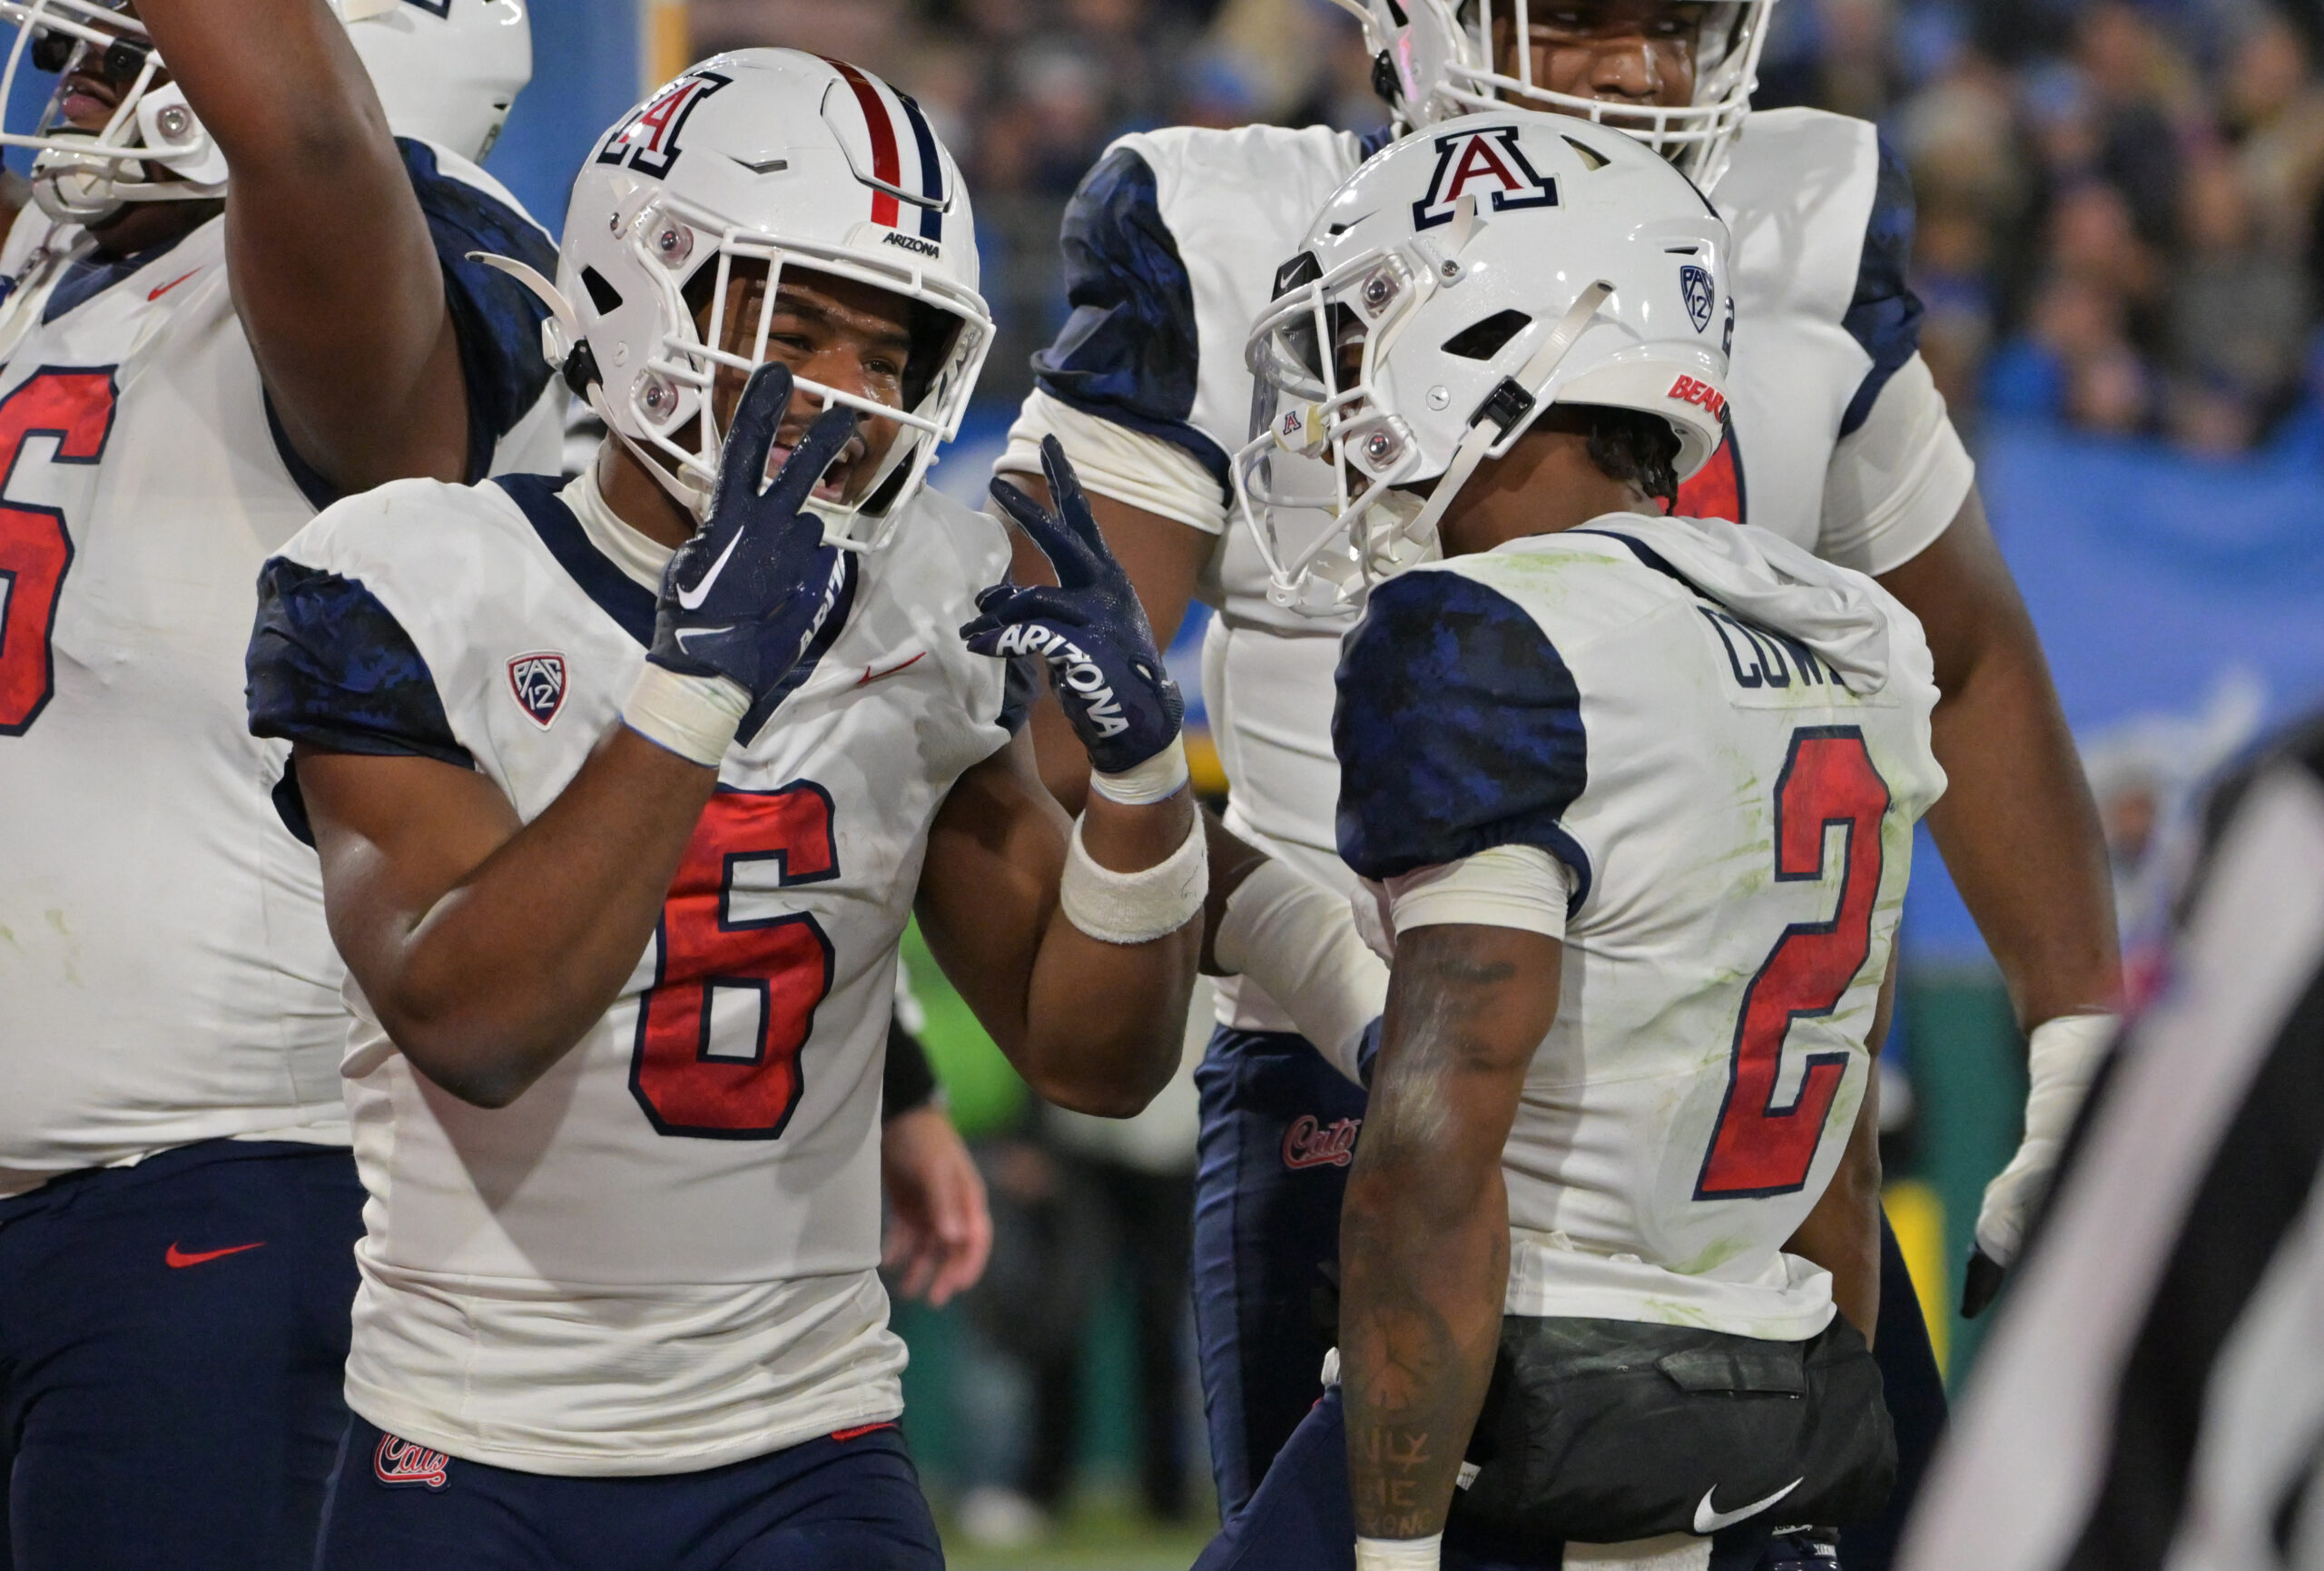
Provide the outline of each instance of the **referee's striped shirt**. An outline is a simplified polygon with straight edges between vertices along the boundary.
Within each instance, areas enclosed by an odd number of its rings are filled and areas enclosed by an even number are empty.
[[[2219,794],[2201,869],[2185,906],[2164,994],[2136,1023],[2099,1091],[1925,1492],[1900,1563],[1908,1571],[2240,1570],[2324,1565],[2324,1200],[2316,1183],[2324,1152],[2324,722],[2310,722]]]

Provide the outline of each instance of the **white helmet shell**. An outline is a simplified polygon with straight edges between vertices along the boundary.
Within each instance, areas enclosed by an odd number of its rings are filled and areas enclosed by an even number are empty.
[[[1732,304],[1727,282],[1728,232],[1709,202],[1675,167],[1624,134],[1569,118],[1507,110],[1441,123],[1383,149],[1344,184],[1322,211],[1246,344],[1256,387],[1251,437],[1232,464],[1239,513],[1268,566],[1275,603],[1324,615],[1344,612],[1376,581],[1434,550],[1436,523],[1480,463],[1505,455],[1550,403],[1613,406],[1661,417],[1679,438],[1678,477],[1699,471],[1721,442]],[[1425,503],[1405,486],[1437,480]]]
[[[119,0],[0,0],[0,20],[16,30],[0,74],[0,103],[9,103],[23,71],[68,68],[84,52],[120,52],[125,85],[112,121],[94,134],[64,124],[54,93],[29,133],[0,128],[0,146],[22,146],[36,152],[32,179],[40,205],[56,218],[84,223],[99,222],[130,201],[210,199],[223,194],[228,171],[222,153],[173,83],[156,84],[165,69],[143,24],[120,7]],[[531,74],[530,21],[523,0],[330,0],[371,77],[395,133],[433,141],[473,161],[483,158]]]
[[[1748,114],[1773,0],[1697,0],[1694,9],[1706,13],[1695,47],[1695,80],[1689,103],[1668,107],[1640,106],[1561,93],[1534,81],[1531,50],[1517,49],[1513,73],[1496,63],[1493,40],[1497,27],[1510,36],[1543,25],[1525,0],[1333,0],[1363,22],[1368,48],[1388,63],[1403,114],[1414,126],[1507,105],[1574,116],[1620,129],[1676,162],[1704,191],[1714,189]]]
[[[517,96],[531,80],[534,58],[527,0],[331,0],[379,93],[392,132],[443,145],[472,162],[481,162],[497,140]]]
[[[559,319],[548,324],[550,358],[676,496],[699,514],[714,486],[724,437],[708,395],[721,367],[744,373],[764,360],[781,269],[795,267],[872,285],[930,308],[943,341],[914,346],[919,395],[911,409],[891,408],[802,378],[798,388],[902,426],[875,474],[844,510],[818,504],[831,543],[862,550],[883,545],[903,504],[922,483],[936,446],[955,435],[993,331],[980,295],[972,211],[957,167],[915,102],[859,68],[790,49],[740,50],[704,61],[655,93],[602,138],[574,184],[557,280]],[[770,271],[747,353],[728,349],[727,281],[737,261]],[[684,292],[699,278],[712,285],[709,328],[701,330]]]

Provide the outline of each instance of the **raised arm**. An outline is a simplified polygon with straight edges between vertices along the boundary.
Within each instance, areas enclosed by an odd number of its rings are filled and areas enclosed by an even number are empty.
[[[424,215],[366,69],[326,0],[139,0],[137,10],[172,75],[224,155],[230,171],[226,208],[228,253],[234,297],[278,418],[299,455],[342,494],[409,476],[467,480],[469,411],[442,273]]]
[[[1125,1116],[1142,1109],[1176,1069],[1200,947],[1206,857],[1178,735],[1183,708],[1137,599],[1060,447],[1052,437],[1042,447],[1048,506],[1009,483],[995,481],[993,497],[1053,567],[1053,585],[996,584],[979,596],[980,615],[961,631],[972,651],[997,657],[1040,657],[1063,701],[1074,744],[1092,771],[1088,804],[1070,822],[1039,777],[1030,740],[1025,734],[958,781],[933,827],[920,896],[921,922],[937,958],[1021,1074],[1047,1098],[1079,1111]]]
[[[1552,937],[1512,928],[1455,923],[1420,927],[1400,936],[1364,1129],[1349,1177],[1341,1225],[1341,1358],[1353,1503],[1358,1535],[1381,1540],[1425,1539],[1443,1530],[1462,1460],[1483,1401],[1498,1344],[1509,1263],[1507,1202],[1501,1162],[1532,1054],[1555,1020],[1563,947]]]

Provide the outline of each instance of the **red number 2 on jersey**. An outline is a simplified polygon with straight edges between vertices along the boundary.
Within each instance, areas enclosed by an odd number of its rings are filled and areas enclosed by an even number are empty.
[[[771,1139],[780,1136],[803,1091],[799,1056],[832,977],[833,948],[819,922],[805,913],[749,918],[734,915],[735,873],[746,864],[773,862],[780,888],[824,880],[838,875],[829,794],[818,784],[803,781],[767,793],[719,789],[704,808],[667,897],[658,935],[659,967],[655,983],[642,997],[631,1075],[632,1092],[660,1134],[729,1139]],[[714,1000],[724,1009],[756,1008],[756,1027],[743,1054],[713,1042]]]
[[[1698,1182],[1696,1199],[1737,1198],[1794,1193],[1806,1183],[1847,1059],[1838,1052],[1810,1056],[1789,1106],[1775,1106],[1786,1036],[1794,1018],[1831,1014],[1869,956],[1871,922],[1883,869],[1882,820],[1891,799],[1856,726],[1803,727],[1795,732],[1776,793],[1776,879],[1780,881],[1823,879],[1827,830],[1836,823],[1846,828],[1838,909],[1827,923],[1795,923],[1786,929],[1748,988],[1736,1029],[1726,1098]]]
[[[54,682],[51,640],[61,589],[74,552],[62,511],[31,503],[0,501],[0,736],[23,735],[53,696]],[[100,461],[117,406],[112,368],[73,369],[43,368],[0,401],[0,494],[11,488],[27,442],[41,436],[56,439],[55,462],[87,465]]]

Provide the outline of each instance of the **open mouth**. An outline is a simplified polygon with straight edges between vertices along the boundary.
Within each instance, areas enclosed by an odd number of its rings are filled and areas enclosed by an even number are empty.
[[[64,78],[59,112],[64,119],[75,129],[94,133],[103,131],[118,109],[122,95],[103,75],[90,70],[76,70]]]
[[[852,435],[825,469],[811,494],[814,499],[843,504],[856,470],[868,455],[868,446],[860,431]],[[803,427],[797,431],[783,431],[770,447],[766,471],[769,477],[779,472],[790,457],[797,438],[804,435]]]

